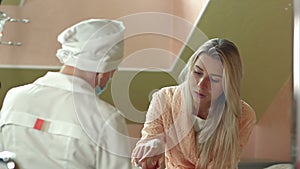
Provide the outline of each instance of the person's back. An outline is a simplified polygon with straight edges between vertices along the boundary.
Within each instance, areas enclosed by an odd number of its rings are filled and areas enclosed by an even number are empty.
[[[9,91],[7,95],[1,111],[1,121],[7,125],[2,128],[3,146],[5,149],[17,153],[16,161],[21,168],[36,169],[42,166],[46,169],[63,168],[81,169],[86,168],[95,168],[97,159],[104,158],[101,160],[103,164],[108,155],[102,154],[105,150],[100,149],[96,151],[97,147],[94,143],[83,130],[77,118],[78,111],[74,105],[75,102],[81,102],[80,107],[84,110],[88,110],[84,113],[95,116],[88,116],[93,124],[102,121],[100,112],[93,112],[91,105],[96,109],[96,104],[90,104],[84,103],[84,100],[91,100],[82,98],[95,97],[91,91],[86,90],[85,93],[75,92],[73,88],[67,88],[67,83],[71,84],[72,76],[60,75],[61,79],[56,78],[60,83],[45,78],[41,78],[33,84],[15,88]],[[108,118],[118,116],[117,112],[110,111],[107,115]],[[78,78],[79,83],[73,83],[76,84],[87,85],[84,81]],[[120,126],[124,125],[124,121],[118,121]],[[48,72],[47,76],[52,75]],[[53,74],[61,74],[59,73],[51,73]],[[102,111],[101,113],[108,113]],[[115,155],[109,155],[112,157]],[[79,97],[74,97],[76,95]]]
[[[93,164],[96,156],[92,142],[88,140],[88,136],[84,137],[84,133],[78,123],[76,115],[73,110],[73,106],[66,106],[72,104],[72,93],[68,91],[58,90],[54,88],[34,85],[28,85],[23,87],[13,89],[7,94],[8,102],[11,100],[18,103],[16,104],[5,103],[1,113],[2,119],[6,126],[2,128],[3,142],[3,147],[5,150],[9,150],[17,154],[16,162],[23,168],[34,169],[41,168],[47,168],[51,169],[60,168],[93,168],[93,166],[88,167],[88,164]],[[72,130],[82,136],[77,138],[66,131],[67,130]],[[49,130],[49,127],[57,127],[62,131]],[[13,105],[13,107],[6,107],[6,104]],[[57,97],[62,94],[63,94],[65,98]],[[67,96],[63,93],[67,92],[69,93]],[[78,147],[80,144],[80,149],[78,152]],[[86,158],[79,157],[81,156],[86,156]],[[83,150],[86,152],[79,152]]]
[[[15,161],[20,169],[54,169],[58,168],[71,169],[126,168],[130,168],[130,160],[126,154],[129,150],[129,145],[127,141],[119,136],[122,135],[127,135],[126,124],[119,111],[107,103],[99,99],[95,93],[95,88],[82,78],[60,72],[48,72],[46,75],[38,79],[33,83],[11,89],[6,95],[0,115],[1,137],[0,145],[1,151],[10,151],[16,153]],[[114,150],[116,145],[120,146],[118,151]]]

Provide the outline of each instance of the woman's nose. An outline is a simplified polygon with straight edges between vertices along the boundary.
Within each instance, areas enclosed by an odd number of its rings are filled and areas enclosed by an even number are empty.
[[[202,89],[208,89],[210,86],[210,78],[205,76],[205,77],[200,78],[198,84],[197,85]]]

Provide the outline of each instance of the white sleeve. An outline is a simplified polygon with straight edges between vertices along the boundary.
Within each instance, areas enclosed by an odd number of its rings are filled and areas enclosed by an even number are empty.
[[[105,134],[101,137],[103,137],[102,141],[103,141],[100,145],[97,160],[97,169],[104,169],[102,168],[109,169],[131,169],[131,149],[127,126],[125,120],[120,114],[115,114],[117,115],[113,115],[106,121],[106,125],[104,127]]]
[[[96,168],[97,169],[132,169],[131,164],[130,158],[126,157],[119,156],[106,151],[100,148],[97,153]]]

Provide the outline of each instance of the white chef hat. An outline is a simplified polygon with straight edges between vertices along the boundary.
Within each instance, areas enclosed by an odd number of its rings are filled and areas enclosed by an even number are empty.
[[[68,28],[61,33],[58,37],[58,41],[62,44],[62,48],[58,50],[56,55],[63,64],[75,67],[82,70],[93,72],[99,72],[104,73],[116,69],[122,60],[123,54],[123,39],[124,35],[125,27],[121,21],[105,19],[89,19],[80,22]]]

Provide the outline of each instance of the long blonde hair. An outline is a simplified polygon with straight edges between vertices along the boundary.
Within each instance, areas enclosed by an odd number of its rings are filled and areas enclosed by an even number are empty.
[[[189,76],[192,70],[192,66],[194,65],[200,54],[204,53],[213,58],[220,59],[223,65],[223,85],[224,93],[219,97],[224,97],[221,99],[216,99],[220,101],[219,104],[212,103],[212,106],[217,106],[223,103],[223,111],[221,115],[221,118],[215,129],[204,142],[199,144],[198,148],[199,152],[198,155],[200,168],[207,168],[211,158],[213,158],[213,168],[219,169],[228,168],[235,168],[238,161],[239,137],[238,118],[241,112],[240,93],[240,84],[243,73],[242,63],[238,49],[233,42],[224,39],[216,38],[207,41],[192,55],[184,69],[182,71],[179,77],[179,81],[185,85],[185,94],[186,103],[191,103],[187,107],[187,112],[192,112],[192,99],[188,83]],[[217,107],[215,110],[219,110]],[[212,110],[210,113],[214,113]]]

